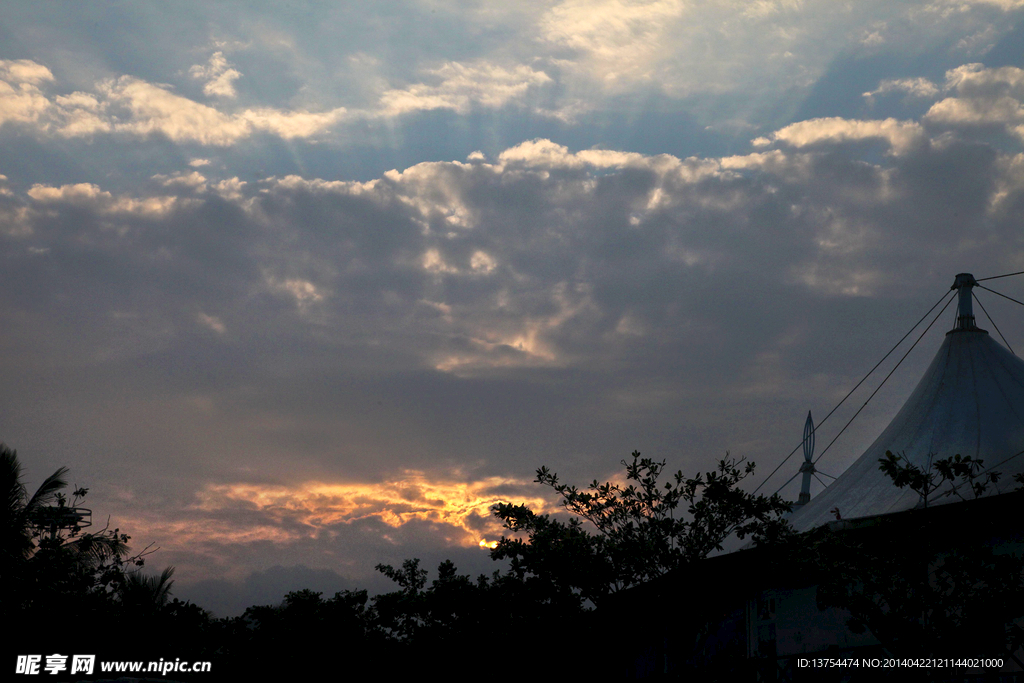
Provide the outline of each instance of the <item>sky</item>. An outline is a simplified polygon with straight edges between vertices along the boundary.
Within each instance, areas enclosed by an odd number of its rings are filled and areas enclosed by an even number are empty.
[[[0,18],[0,440],[19,451],[30,487],[62,465],[87,494],[94,522],[128,531],[137,549],[153,543],[149,568],[176,567],[175,594],[224,615],[279,601],[287,590],[391,589],[373,566],[418,556],[428,568],[449,557],[467,574],[494,571],[486,547],[503,533],[488,507],[503,500],[556,511],[556,500],[532,479],[542,464],[576,485],[617,477],[634,449],[688,474],[711,469],[726,453],[758,463],[751,490],[799,444],[808,409],[820,420],[947,291],[959,271],[986,277],[1024,269],[1024,1],[616,0],[517,2],[399,0],[376,3],[276,2],[4,3]],[[909,394],[953,321],[950,308],[819,464],[836,476],[871,443]],[[982,291],[979,298],[1009,343],[1024,346],[1024,326],[1017,305]],[[817,433],[819,454],[877,385],[876,374]],[[771,494],[797,471],[799,453],[761,488]],[[991,287],[1024,299],[1024,283],[1008,277]]]

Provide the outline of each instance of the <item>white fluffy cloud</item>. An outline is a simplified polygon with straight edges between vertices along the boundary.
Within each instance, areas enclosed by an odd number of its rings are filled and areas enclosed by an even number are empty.
[[[628,80],[653,78],[660,63],[670,57],[667,42],[676,34],[676,23],[688,13],[687,3],[680,0],[656,0],[645,2],[628,2],[621,0],[602,0],[596,3],[577,0],[567,0],[550,9],[540,22],[540,32],[543,38],[557,46],[568,48],[578,60],[578,64],[597,74],[610,86]]]
[[[945,90],[953,92],[953,96],[947,97],[935,103],[924,116],[928,122],[954,127],[973,126],[1002,126],[1024,139],[1024,70],[1014,67],[986,68],[980,64],[967,64],[947,72]]]
[[[551,78],[542,71],[537,71],[525,65],[519,65],[509,69],[489,63],[466,64],[450,62],[429,72],[436,84],[415,84],[403,89],[392,89],[385,92],[380,99],[381,112],[386,115],[396,115],[417,110],[450,109],[459,113],[466,113],[474,106],[489,108],[498,108],[510,103],[522,101],[529,90],[552,82]]]
[[[845,50],[873,50],[879,45],[911,39],[902,28],[911,22],[919,27],[912,39],[958,31],[989,45],[1009,28],[995,23],[984,11],[971,13],[967,4],[958,4],[959,13],[947,7],[868,2],[848,3],[838,12],[834,2],[815,0],[725,0],[717,2],[690,2],[686,0],[565,0],[548,9],[536,22],[536,31],[551,59],[559,65],[570,90],[592,97],[594,89],[617,94],[654,88],[672,96],[732,92],[763,96],[765,88],[774,88],[776,93],[808,87]],[[992,2],[988,11],[1011,10],[1009,3]]]
[[[120,196],[88,183],[58,186],[35,185],[26,193],[38,208],[76,207],[103,215],[161,217],[173,210],[191,212],[217,198],[237,206],[252,238],[242,250],[255,260],[248,266],[257,277],[241,289],[273,293],[309,321],[346,335],[371,333],[377,316],[415,321],[424,338],[404,351],[429,368],[465,375],[514,367],[568,367],[613,353],[626,338],[638,340],[665,323],[664,294],[633,290],[628,274],[641,264],[677,282],[697,273],[776,269],[785,282],[833,295],[873,295],[885,282],[885,264],[921,254],[923,236],[913,232],[941,220],[901,164],[902,153],[921,140],[920,125],[906,122],[815,119],[786,127],[773,135],[782,148],[741,156],[684,159],[611,150],[572,150],[542,138],[508,148],[491,161],[478,155],[468,162],[426,162],[361,183],[289,176],[252,183],[191,170],[154,178],[158,186],[190,192],[188,198]],[[975,209],[993,220],[1020,194],[1019,163],[1006,162],[977,172],[999,190],[977,197]],[[842,165],[824,151],[851,140],[886,140],[894,151],[889,168],[851,160]],[[893,217],[914,209],[919,213],[903,238],[892,239]],[[367,319],[342,313],[355,303],[352,292],[359,292],[377,313]],[[932,231],[928,249],[956,251],[958,242],[943,242]],[[232,306],[222,301],[205,301],[194,308],[219,311]],[[955,154],[947,150],[922,147],[922,154]],[[230,320],[217,318],[223,328],[237,328]]]
[[[206,177],[196,171],[192,171],[187,173],[178,173],[169,177],[161,174],[156,175],[152,177],[163,185],[169,187],[182,187],[202,192],[206,190]]]
[[[829,144],[876,139],[885,141],[893,154],[899,155],[907,152],[927,139],[923,128],[919,123],[912,121],[901,121],[891,118],[880,120],[853,120],[840,117],[826,117],[793,123],[773,133],[770,138],[758,138],[753,141],[754,146],[764,146],[776,141],[798,148],[816,145],[824,143]]]
[[[21,84],[39,85],[45,82],[52,82],[54,78],[52,73],[47,67],[26,59],[17,60],[0,60],[0,76],[6,81]]]
[[[125,76],[101,85],[100,91],[107,101],[126,108],[130,114],[125,121],[115,123],[114,131],[139,135],[160,133],[175,141],[194,141],[202,144],[227,145],[251,134],[249,123],[242,118],[225,114],[209,106],[198,103],[176,94],[166,88],[133,77]]]
[[[0,60],[0,125],[9,122],[35,123],[45,114],[50,105],[40,88],[41,84],[53,81],[53,76],[49,69],[29,60]]]
[[[35,184],[27,191],[27,195],[40,204],[45,205],[67,204],[92,209],[99,215],[120,214],[132,214],[153,218],[164,216],[172,210],[179,201],[176,197],[166,196],[155,196],[136,198],[125,196],[117,196],[90,183],[79,183],[57,187]]]
[[[241,77],[241,73],[229,65],[222,52],[218,51],[212,55],[207,65],[195,65],[190,68],[189,73],[194,78],[206,81],[203,90],[206,95],[227,98],[235,98],[237,94],[234,85],[234,81]]]
[[[650,155],[614,150],[593,149],[570,152],[566,146],[555,143],[547,139],[535,139],[518,144],[500,153],[497,160],[504,166],[540,169],[623,169],[627,168],[648,169],[659,174],[669,174],[688,181],[694,181],[720,172],[721,166],[717,161],[692,157],[682,160],[668,154]]]
[[[896,92],[905,94],[909,96],[923,98],[931,98],[937,96],[941,91],[937,85],[928,79],[921,77],[916,78],[884,79],[875,90],[863,93],[864,97],[870,99],[877,95],[883,95]]]
[[[178,95],[167,89],[132,77],[121,78],[101,85],[101,90],[108,100],[126,108],[132,113],[129,121],[114,124],[114,131],[144,135],[159,132],[176,141],[188,141],[220,146],[229,145],[258,131],[267,131],[285,138],[310,137],[324,131],[344,116],[345,108],[338,108],[327,112],[315,113],[264,108],[244,110],[238,113],[228,114]]]
[[[344,118],[346,110],[342,107],[320,112],[259,107],[227,112],[189,99],[174,92],[170,87],[151,83],[133,76],[124,76],[99,83],[94,93],[80,92],[50,97],[37,85],[54,80],[47,67],[26,60],[7,63],[0,72],[0,125],[9,122],[28,124],[45,133],[54,133],[63,137],[88,137],[98,133],[112,133],[144,136],[159,133],[176,142],[189,142],[217,146],[231,145],[258,132],[267,132],[286,139],[314,137],[325,132]],[[225,90],[215,94],[226,95]]]

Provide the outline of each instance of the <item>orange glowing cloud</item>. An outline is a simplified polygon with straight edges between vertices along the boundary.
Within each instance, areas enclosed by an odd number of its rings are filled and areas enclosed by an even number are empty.
[[[495,503],[512,501],[526,504],[538,512],[554,512],[556,507],[537,491],[524,497],[520,491],[539,488],[531,482],[509,478],[491,477],[469,482],[432,478],[420,471],[405,471],[402,477],[378,483],[339,483],[312,481],[291,485],[270,485],[246,483],[208,484],[197,493],[197,502],[184,511],[181,518],[139,519],[132,521],[133,528],[144,527],[147,533],[170,540],[175,546],[193,537],[216,543],[244,543],[257,541],[288,542],[334,534],[335,527],[365,520],[375,520],[395,529],[412,522],[428,522],[436,526],[451,546],[493,548],[504,530],[490,509]]]

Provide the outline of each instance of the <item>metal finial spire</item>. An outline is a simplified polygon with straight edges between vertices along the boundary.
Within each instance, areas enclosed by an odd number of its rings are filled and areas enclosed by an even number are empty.
[[[811,462],[813,457],[815,442],[815,429],[812,417],[811,411],[809,411],[805,424],[803,436],[803,449],[806,462]]]
[[[971,273],[961,273],[956,275],[955,281],[951,288],[957,290],[959,295],[957,319],[953,330],[971,330],[978,329],[976,325],[973,311],[972,288],[978,283]]]
[[[810,487],[811,477],[815,471],[814,465],[812,461],[813,457],[815,441],[815,429],[811,413],[809,410],[804,429],[804,434],[803,447],[805,462],[801,464],[800,471],[802,474],[802,480],[801,489],[797,503],[794,507],[802,506],[810,501]]]

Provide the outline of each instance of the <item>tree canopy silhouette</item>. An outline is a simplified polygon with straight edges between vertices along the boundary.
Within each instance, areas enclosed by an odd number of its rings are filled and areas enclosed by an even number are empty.
[[[974,656],[999,656],[1017,660],[1014,654],[1024,643],[1024,630],[1018,625],[1024,596],[1024,561],[1018,553],[997,551],[1009,527],[1005,513],[1019,505],[1020,491],[993,498],[982,498],[990,486],[999,482],[1000,474],[983,469],[983,461],[960,455],[934,460],[928,469],[915,466],[903,454],[887,451],[878,466],[898,488],[910,488],[920,496],[919,509],[880,517],[847,529],[841,521],[814,530],[801,539],[804,553],[792,552],[789,557],[810,563],[810,569],[825,567],[817,593],[819,607],[837,606],[850,611],[848,625],[857,634],[869,630],[889,652],[899,656],[943,656],[953,651],[972,652]],[[960,505],[928,505],[940,490],[960,498]]]
[[[500,502],[491,509],[509,531],[528,536],[502,537],[492,552],[493,559],[510,559],[512,573],[524,581],[537,580],[597,605],[609,594],[643,583],[683,565],[707,557],[710,552],[723,549],[723,542],[732,535],[761,542],[790,534],[790,528],[781,516],[791,508],[778,496],[757,495],[746,492],[738,485],[755,470],[755,464],[726,456],[715,470],[687,478],[680,470],[664,483],[659,480],[667,463],[644,458],[635,450],[630,461],[623,460],[627,484],[592,482],[586,491],[559,482],[558,476],[545,467],[538,468],[535,481],[551,488],[561,496],[561,506],[572,515],[567,522],[534,512],[526,506]],[[587,521],[595,531],[587,529]]]
[[[188,621],[194,628],[188,632],[194,634],[208,622],[202,610],[188,603],[170,602],[171,566],[155,577],[141,573],[147,556],[153,552],[152,545],[132,554],[129,535],[107,525],[92,532],[89,511],[79,507],[89,490],[78,486],[68,495],[67,468],[63,466],[47,477],[31,495],[23,480],[22,465],[15,451],[0,443],[0,482],[4,503],[0,521],[0,601],[5,615],[17,620],[21,628],[6,639],[6,644],[23,654],[43,645],[51,651],[68,651],[71,647],[102,652],[107,648],[134,649],[137,656],[159,650],[187,630],[181,626]],[[89,628],[53,628],[56,623],[80,625],[89,623]],[[146,629],[124,629],[123,624],[146,622]],[[117,643],[110,642],[111,633],[118,633]],[[46,634],[46,643],[39,642],[41,634]]]

